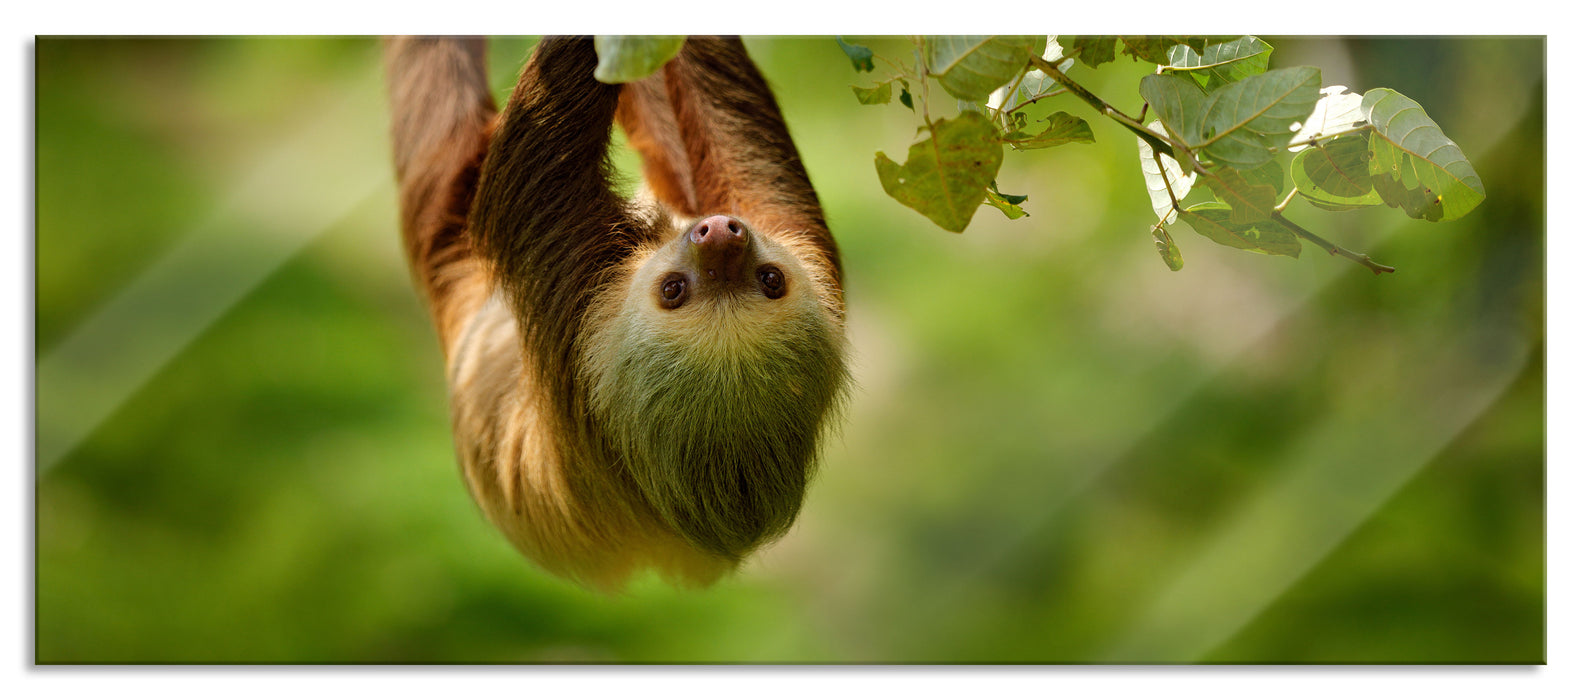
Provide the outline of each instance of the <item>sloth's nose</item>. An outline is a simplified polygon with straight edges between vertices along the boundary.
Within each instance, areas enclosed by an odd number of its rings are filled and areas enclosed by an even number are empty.
[[[695,247],[700,272],[710,280],[721,281],[737,281],[742,278],[747,242],[745,224],[736,218],[723,215],[715,215],[704,218],[695,225],[688,234],[688,241]]]
[[[697,245],[721,245],[744,244],[745,226],[741,221],[733,217],[722,215],[715,215],[704,218],[695,225],[689,235],[691,241]]]

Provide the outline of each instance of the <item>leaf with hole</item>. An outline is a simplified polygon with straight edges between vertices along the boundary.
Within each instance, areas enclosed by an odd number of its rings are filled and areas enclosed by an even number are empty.
[[[870,88],[865,88],[857,86],[850,86],[861,104],[870,105],[888,104],[891,100],[892,88],[889,81]]]
[[[1460,148],[1449,139],[1418,103],[1388,88],[1376,88],[1363,95],[1362,109],[1375,130],[1370,137],[1370,173],[1373,185],[1384,203],[1403,209],[1410,216],[1431,221],[1447,221],[1461,217],[1480,204],[1485,197],[1483,183]]]
[[[1051,147],[1075,142],[1082,143],[1094,143],[1094,137],[1091,128],[1085,121],[1066,112],[1054,112],[1041,121],[1048,121],[1048,126],[1036,135],[1028,135],[1019,131],[1007,135],[1003,138],[1017,150],[1030,150]]]
[[[882,185],[889,196],[924,215],[946,230],[959,233],[964,230],[978,207],[984,202],[988,185],[993,182],[1003,159],[1003,151],[998,132],[989,120],[977,112],[965,112],[952,119],[936,121],[925,133],[925,139],[911,145],[904,165],[897,164],[881,152],[876,154],[875,165]]]
[[[925,38],[923,44],[925,63],[928,73],[936,77],[947,93],[961,100],[981,102],[996,89],[1007,84],[1025,69],[1031,57],[1040,54],[1046,43],[1045,36],[933,36]]]
[[[654,73],[679,51],[685,40],[684,36],[603,36],[594,36],[594,46],[599,58],[594,74],[596,80],[610,85],[636,81]]]

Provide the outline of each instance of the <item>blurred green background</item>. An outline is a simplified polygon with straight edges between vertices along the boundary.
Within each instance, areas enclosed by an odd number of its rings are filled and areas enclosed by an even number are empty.
[[[453,460],[438,346],[400,258],[378,42],[366,38],[38,39],[36,49],[36,384],[35,657],[37,662],[852,662],[1458,662],[1536,663],[1544,661],[1544,40],[1517,38],[1275,38],[1272,66],[1319,65],[1326,85],[1393,88],[1416,100],[1470,156],[1489,198],[1464,220],[1432,225],[1384,208],[1335,215],[1293,203],[1293,220],[1400,270],[1381,278],[1308,245],[1299,261],[1235,251],[1174,226],[1187,266],[1172,274],[1154,253],[1135,140],[1067,96],[1053,106],[1091,121],[1098,143],[1007,155],[999,189],[1031,197],[1019,222],[984,207],[964,235],[948,234],[884,195],[870,163],[876,150],[902,160],[919,118],[899,105],[861,107],[846,86],[867,85],[830,38],[750,38],[747,44],[776,91],[845,256],[857,391],[794,531],[709,591],[673,590],[649,576],[616,597],[593,594],[543,574],[515,553],[471,504]],[[1126,60],[1072,75],[1122,109],[1136,114],[1143,65]],[[492,79],[502,100],[533,40],[492,42]],[[848,38],[905,61],[911,50],[895,38]]]

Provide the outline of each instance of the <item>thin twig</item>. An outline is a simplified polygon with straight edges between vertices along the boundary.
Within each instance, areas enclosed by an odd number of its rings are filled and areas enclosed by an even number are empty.
[[[1030,60],[1034,66],[1077,96],[1101,114],[1124,126],[1146,142],[1155,150],[1174,156],[1177,149],[1185,149],[1185,145],[1153,132],[1110,105],[1074,81],[1056,66],[1040,57],[1034,56]]]
[[[1013,113],[1033,104],[1042,99],[1055,96],[1069,92],[1070,91],[1063,87],[1057,90],[1041,94],[1025,100],[1009,110],[1004,110],[1008,113]]]
[[[1297,195],[1298,191],[1294,186],[1293,190],[1287,194],[1280,204],[1275,207],[1273,211],[1277,214],[1282,212],[1294,198]]]
[[[1320,134],[1308,139],[1298,142],[1288,143],[1287,148],[1294,148],[1300,146],[1316,146],[1318,142],[1346,135],[1374,130],[1372,124],[1367,124],[1362,126],[1327,134]]]
[[[1271,212],[1271,218],[1284,226],[1298,235],[1323,248],[1332,255],[1337,255],[1354,261],[1366,267],[1377,275],[1386,272],[1395,273],[1395,268],[1375,262],[1369,256],[1348,250],[1330,242],[1286,219],[1279,211]]]
[[[1158,151],[1153,151],[1153,158],[1159,170],[1160,175],[1166,190],[1170,198],[1173,210],[1178,212],[1183,210],[1179,200],[1174,193],[1170,183],[1169,175],[1162,163],[1162,157]],[[1167,212],[1166,217],[1170,216]]]

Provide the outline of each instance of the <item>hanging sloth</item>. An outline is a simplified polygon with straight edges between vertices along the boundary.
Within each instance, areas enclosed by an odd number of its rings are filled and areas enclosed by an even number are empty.
[[[627,85],[604,85],[593,78],[598,59],[591,39],[550,37],[539,43],[502,112],[497,113],[487,85],[481,39],[399,38],[387,43],[387,60],[403,237],[414,277],[427,300],[445,355],[455,446],[467,486],[485,514],[523,553],[549,570],[599,589],[617,589],[631,574],[648,567],[681,584],[707,585],[733,569],[753,550],[787,531],[800,508],[822,437],[829,433],[848,385],[839,253],[773,95],[737,39],[691,38],[659,73]],[[615,194],[608,151],[615,121],[642,158],[646,191],[630,202]]]

